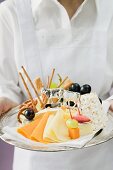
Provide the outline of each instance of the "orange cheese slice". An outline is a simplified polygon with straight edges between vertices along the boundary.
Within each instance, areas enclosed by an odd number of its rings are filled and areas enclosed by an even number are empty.
[[[24,126],[17,129],[17,132],[24,136],[25,137],[30,139],[31,135],[33,131],[39,123],[43,116],[44,115],[40,115],[35,118],[37,119]]]
[[[43,137],[44,130],[48,119],[51,113],[52,112],[46,112],[43,117],[39,123],[33,131],[31,135],[31,139],[36,141],[43,142],[44,142]]]

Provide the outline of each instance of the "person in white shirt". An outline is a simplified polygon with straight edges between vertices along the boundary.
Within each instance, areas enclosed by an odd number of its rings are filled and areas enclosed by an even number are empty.
[[[45,83],[46,79],[52,68],[56,68],[57,71],[63,75],[68,75],[72,80],[81,84],[81,85],[86,83],[92,85],[92,90],[96,92],[100,98],[104,100],[109,98],[110,108],[113,112],[113,102],[112,100],[113,96],[110,97],[110,91],[113,85],[113,51],[112,47],[113,41],[113,1],[99,0],[24,0],[7,0],[0,5],[0,114],[4,113],[13,107],[19,104],[27,98],[24,88],[19,78],[18,73],[22,65],[24,65],[32,79],[37,75],[41,77]],[[16,170],[82,170],[86,169],[89,170],[113,170],[113,140],[110,141],[103,144],[86,149],[77,150],[65,152],[52,153],[40,152],[34,152],[15,148],[14,163],[13,169]]]

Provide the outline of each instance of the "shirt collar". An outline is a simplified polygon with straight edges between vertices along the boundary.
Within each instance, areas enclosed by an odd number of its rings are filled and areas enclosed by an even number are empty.
[[[31,2],[33,13],[36,9],[37,10],[38,7],[42,1],[47,1],[45,0],[31,0]],[[81,4],[80,8],[79,8],[77,13],[81,11],[84,6],[89,2],[87,1],[91,1],[89,0],[83,0],[85,1]],[[59,4],[61,4],[57,1],[59,0],[49,0],[52,2],[58,5]],[[95,3],[98,10],[98,0],[93,0]],[[76,14],[75,13],[75,15],[76,15]]]
[[[36,15],[37,17],[37,12],[40,4],[43,3],[48,3],[46,4],[51,3],[49,4],[53,3],[56,7],[56,12],[58,7],[59,10],[60,9],[61,14],[62,18],[61,16],[61,22],[62,28],[71,28],[71,23],[69,18],[67,14],[66,16],[66,11],[64,10],[62,5],[57,1],[59,0],[37,0],[39,1],[35,0],[31,0],[32,10],[34,21],[38,22],[37,21],[37,19]],[[71,20],[73,20],[74,22],[74,20],[79,14],[80,13],[81,13],[83,9],[84,11],[85,6],[87,9],[88,4],[89,6],[90,7],[92,4],[92,9],[89,10],[93,12],[89,12],[91,13],[94,13],[95,16],[97,4],[95,3],[99,1],[97,0],[84,0],[84,1],[78,9],[74,15]],[[91,5],[90,4],[91,3],[92,3]]]

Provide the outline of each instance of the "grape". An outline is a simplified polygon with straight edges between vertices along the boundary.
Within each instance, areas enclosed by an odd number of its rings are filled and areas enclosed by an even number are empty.
[[[52,81],[50,88],[52,89],[57,88],[57,84],[53,82]]]
[[[33,110],[33,109],[28,108],[28,109],[25,110],[24,115],[28,120],[33,120],[34,116],[35,118],[35,114]]]
[[[76,120],[72,119],[68,119],[66,122],[67,127],[70,128],[77,128],[78,126],[78,122]]]
[[[81,85],[80,92],[81,95],[86,94],[91,92],[91,86],[87,84],[86,84],[82,86]]]
[[[69,91],[77,92],[80,93],[80,85],[78,83],[74,83],[69,87]]]

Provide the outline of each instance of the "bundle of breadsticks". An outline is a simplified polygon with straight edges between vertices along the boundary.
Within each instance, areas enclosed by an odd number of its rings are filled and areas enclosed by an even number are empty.
[[[19,74],[24,85],[26,91],[28,95],[28,100],[21,104],[19,110],[18,116],[18,120],[21,124],[22,122],[20,118],[21,115],[26,115],[24,114],[23,114],[26,109],[32,109],[34,113],[36,113],[42,109],[44,109],[47,103],[49,104],[48,102],[48,98],[49,98],[46,94],[46,93],[41,92],[42,88],[45,89],[50,89],[52,88],[53,78],[55,73],[55,69],[53,69],[51,74],[49,77],[48,75],[47,84],[45,87],[40,77],[36,77],[33,83],[33,81],[32,81],[25,68],[22,65],[20,73]],[[73,83],[68,77],[67,75],[63,80],[59,74],[58,73],[59,80],[59,84],[57,85],[55,85],[55,89],[57,89],[63,87],[63,89],[68,89],[69,86]],[[33,98],[33,97],[27,84],[27,82],[26,82],[24,77],[26,77],[32,88],[36,96],[36,98]],[[54,98],[54,102],[58,101],[58,100]],[[37,107],[37,103],[38,105],[38,110]]]

